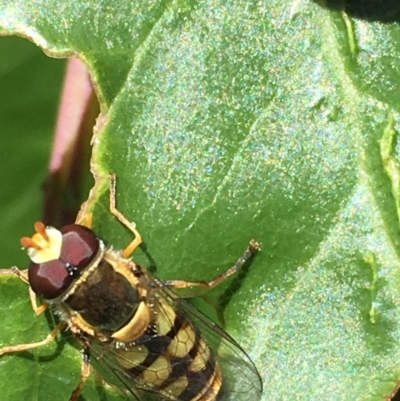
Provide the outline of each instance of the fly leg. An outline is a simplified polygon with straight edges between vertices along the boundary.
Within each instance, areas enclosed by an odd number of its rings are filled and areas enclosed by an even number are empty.
[[[0,269],[0,275],[5,274],[12,274],[16,276],[27,284],[29,285],[28,272],[28,270],[20,270],[15,266],[9,269]],[[43,313],[48,308],[49,304],[45,302],[42,304],[38,306],[37,303],[37,299],[36,295],[29,286],[29,292],[31,304],[34,311],[36,315],[39,315]]]
[[[236,262],[236,263],[227,270],[210,281],[196,281],[194,282],[178,280],[172,280],[164,281],[163,284],[171,288],[179,289],[183,289],[191,287],[200,287],[204,289],[211,289],[215,287],[234,274],[260,249],[260,244],[254,240],[251,240],[249,246],[242,255]]]
[[[134,240],[122,251],[122,255],[126,258],[129,258],[136,248],[142,243],[142,239],[140,233],[137,231],[135,223],[130,222],[116,207],[116,174],[110,174],[111,185],[110,188],[110,211],[128,230],[132,232],[135,236]]]
[[[66,325],[64,322],[60,322],[51,332],[44,340],[34,343],[26,344],[22,344],[0,348],[0,356],[5,354],[25,351],[44,346],[52,342],[55,338]],[[13,274],[29,285],[27,270],[20,270],[15,266],[10,269],[1,269],[0,274]],[[36,295],[29,286],[30,299],[34,312],[38,315],[42,314],[48,307],[48,303],[44,303],[38,307],[37,302]]]
[[[57,324],[57,325],[44,340],[38,342],[26,344],[22,344],[0,348],[0,356],[5,354],[14,353],[31,350],[32,349],[41,347],[46,345],[53,341],[60,332],[66,326],[65,322],[61,322]]]
[[[76,220],[76,224],[78,224],[86,227],[90,229],[91,229],[93,220],[93,216],[92,213],[88,213],[84,214],[79,213],[79,214]]]
[[[90,351],[87,347],[83,351],[83,357],[81,371],[81,381],[73,392],[71,396],[69,401],[77,401],[82,392],[86,382],[89,377],[91,372],[90,365]]]
[[[6,275],[11,274],[16,276],[26,283],[29,284],[27,270],[20,270],[15,266],[11,267],[13,268],[7,269],[0,269],[0,275]]]
[[[116,174],[109,174],[110,182],[110,211],[127,229],[133,233],[135,237],[133,240],[122,252],[123,257],[129,258],[136,248],[142,243],[142,239],[140,234],[136,228],[135,223],[130,222],[116,207]],[[92,213],[80,212],[75,223],[81,225],[91,228],[92,226]]]

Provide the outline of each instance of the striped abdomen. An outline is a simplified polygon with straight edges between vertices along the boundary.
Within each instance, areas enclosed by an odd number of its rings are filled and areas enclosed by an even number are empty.
[[[145,334],[136,340],[134,345],[126,350],[118,350],[118,362],[140,386],[154,391],[167,399],[183,401],[217,401],[221,392],[222,380],[220,368],[213,354],[201,334],[184,314],[176,311],[163,300],[159,300],[154,309],[154,324],[147,330]]]

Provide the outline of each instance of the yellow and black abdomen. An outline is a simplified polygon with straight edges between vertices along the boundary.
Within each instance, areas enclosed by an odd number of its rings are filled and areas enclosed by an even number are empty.
[[[118,349],[118,362],[135,382],[141,387],[152,391],[169,400],[178,401],[215,401],[219,399],[222,392],[222,380],[220,368],[211,350],[206,343],[200,332],[185,314],[175,310],[163,300],[157,300],[154,305],[154,321],[145,334],[124,350]]]

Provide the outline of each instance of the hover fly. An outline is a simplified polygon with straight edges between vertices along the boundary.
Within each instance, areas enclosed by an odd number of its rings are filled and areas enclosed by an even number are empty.
[[[135,226],[116,208],[115,175],[111,175],[110,212],[135,235],[133,241],[122,251],[114,250],[97,237],[91,229],[91,214],[78,218],[76,223],[57,229],[39,222],[35,224],[36,233],[32,237],[20,239],[31,260],[29,269],[22,271],[15,267],[9,270],[28,284],[33,310],[39,315],[51,305],[59,316],[59,322],[45,340],[35,343],[10,346],[0,349],[0,355],[30,350],[50,343],[66,327],[82,344],[84,354],[81,381],[72,393],[70,401],[77,401],[89,376],[91,359],[110,383],[119,387],[130,401],[147,399],[173,401],[258,401],[261,395],[262,384],[256,368],[243,350],[226,332],[180,298],[171,290],[192,287],[213,288],[237,271],[260,247],[254,240],[233,266],[210,282],[161,281],[130,259],[131,254],[141,243],[141,237]],[[43,298],[44,302],[38,307],[36,296]]]

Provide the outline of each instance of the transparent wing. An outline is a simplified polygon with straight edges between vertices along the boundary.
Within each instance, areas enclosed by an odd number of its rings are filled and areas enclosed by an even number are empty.
[[[104,379],[109,384],[113,387],[118,389],[121,394],[129,401],[170,401],[170,399],[163,397],[151,384],[145,385],[134,378],[130,371],[121,365],[121,361],[124,359],[115,348],[108,345],[105,346],[96,340],[91,339],[91,341],[86,343],[91,352],[91,364]],[[127,364],[132,362],[131,358],[126,358],[125,363]],[[153,371],[154,374],[158,373],[157,371]],[[132,353],[130,355],[132,358]]]
[[[225,383],[223,401],[256,401],[260,399],[262,394],[262,380],[254,364],[246,353],[236,341],[219,326],[212,321],[202,313],[184,300],[179,298],[175,293],[168,289],[164,288],[163,293],[170,301],[174,303],[189,316],[194,325],[200,330],[208,345],[214,352],[222,371],[222,375]]]
[[[110,351],[97,341],[84,341],[87,348],[90,348],[90,362],[97,372],[102,376],[105,381],[113,387],[119,390],[119,391],[128,401],[148,401],[133,384],[131,381],[127,380],[125,373],[121,368],[121,367],[115,364],[115,359],[112,355],[113,351],[109,356]]]
[[[242,348],[226,332],[200,312],[155,279],[152,304],[157,316],[158,327],[152,327],[134,343],[129,344],[119,343],[102,344],[92,339],[87,340],[90,348],[95,368],[102,374],[106,381],[120,388],[129,400],[142,401],[152,400],[187,401],[199,398],[204,394],[205,399],[212,401],[259,401],[262,391],[262,382],[255,366]],[[218,397],[207,396],[206,392],[220,367],[222,378]]]

